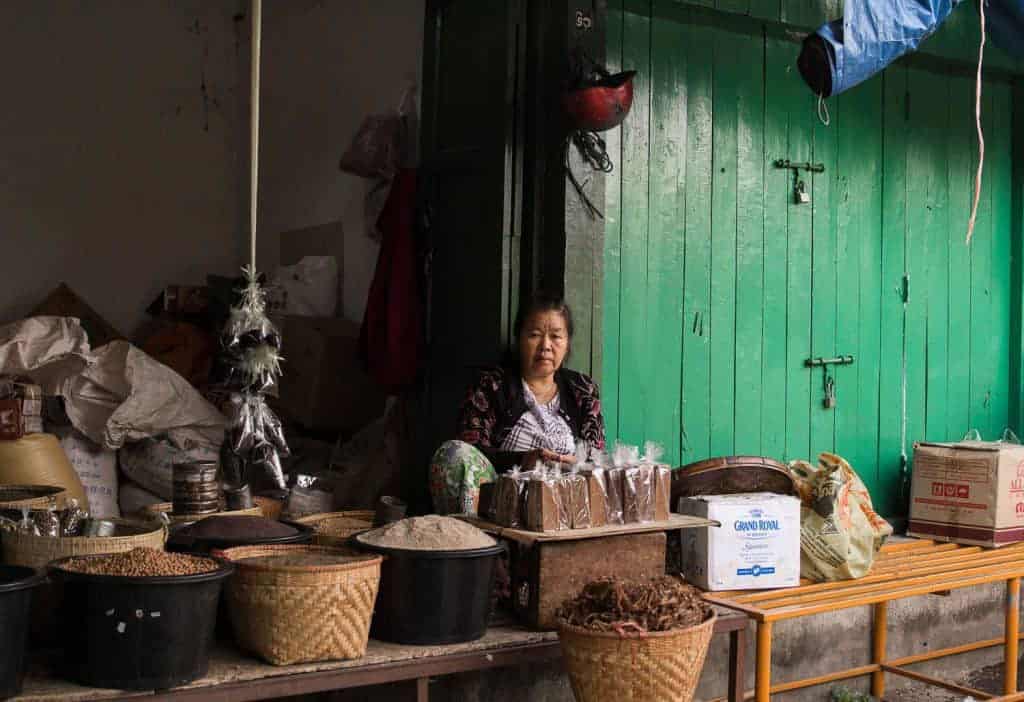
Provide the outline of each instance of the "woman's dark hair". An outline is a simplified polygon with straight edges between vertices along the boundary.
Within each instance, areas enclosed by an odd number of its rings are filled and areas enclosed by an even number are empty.
[[[519,306],[515,322],[515,333],[518,338],[521,334],[526,321],[534,314],[540,312],[557,312],[563,317],[569,339],[572,339],[574,331],[571,309],[562,297],[543,292],[538,292]]]

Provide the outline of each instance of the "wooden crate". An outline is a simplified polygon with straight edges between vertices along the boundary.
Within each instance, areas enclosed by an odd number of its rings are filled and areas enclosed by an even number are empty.
[[[565,600],[575,595],[587,582],[604,576],[645,577],[665,574],[666,534],[661,531],[652,533],[626,534],[577,540],[557,541],[539,541],[532,544],[510,541],[511,592],[514,612],[522,623],[536,629],[556,629],[555,613]]]

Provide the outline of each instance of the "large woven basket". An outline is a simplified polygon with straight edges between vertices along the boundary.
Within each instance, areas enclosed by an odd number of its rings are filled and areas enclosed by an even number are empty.
[[[259,508],[265,518],[276,521],[280,520],[283,508],[283,502],[277,499],[261,496],[256,496],[252,498],[255,506]]]
[[[60,509],[64,508],[66,501],[69,496],[65,489],[55,486],[31,485],[0,485],[0,510],[19,510],[25,508],[32,510],[41,509],[45,510],[52,505]]]
[[[134,520],[114,519],[122,531],[132,530],[138,533],[101,537],[53,537],[4,532],[0,532],[0,542],[2,546],[3,562],[7,564],[41,568],[54,560],[70,556],[119,553],[139,547],[147,547],[162,550],[166,539],[166,530],[162,524],[153,521],[143,522]]]
[[[311,526],[316,532],[313,539],[314,544],[324,546],[344,546],[350,537],[356,533],[372,528],[374,514],[373,510],[352,510],[347,511],[324,513],[298,518],[296,522]]]
[[[198,515],[176,515],[172,513],[173,503],[156,503],[143,508],[142,512],[147,518],[154,519],[159,519],[161,514],[166,515],[171,524],[194,522],[212,516],[264,516],[264,510],[258,505],[244,510],[223,511],[215,513]]]
[[[596,632],[562,624],[559,633],[563,657],[577,702],[606,702],[612,700],[635,702],[691,702],[701,674],[717,617],[713,614],[704,623],[689,628],[664,632],[618,634],[614,632]]]
[[[353,552],[346,549],[301,545],[236,547],[217,553],[236,564],[236,571],[228,585],[228,603],[237,643],[243,648],[276,665],[329,660],[360,658],[365,654],[374,604],[378,590],[382,558]],[[354,556],[352,562],[319,566],[277,566],[249,563],[244,560],[262,556],[281,556],[290,554],[307,555]]]

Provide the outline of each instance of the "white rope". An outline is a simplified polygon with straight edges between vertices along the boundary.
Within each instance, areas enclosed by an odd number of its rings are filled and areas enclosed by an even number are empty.
[[[256,240],[257,218],[258,176],[259,144],[259,110],[261,24],[262,18],[262,0],[252,0],[252,28],[251,45],[252,49],[251,64],[251,110],[250,125],[251,129],[250,162],[250,257],[249,265],[254,273],[256,269]]]
[[[984,141],[981,118],[982,70],[983,55],[985,43],[985,6],[986,0],[979,1],[981,34],[976,79],[976,95],[975,114],[979,148],[979,159],[976,173],[974,198],[967,231],[966,244],[970,244],[975,226],[980,197],[984,158]]]
[[[818,117],[822,124],[826,127],[830,125],[830,116],[823,95],[819,94],[818,99],[818,107],[817,111]]]

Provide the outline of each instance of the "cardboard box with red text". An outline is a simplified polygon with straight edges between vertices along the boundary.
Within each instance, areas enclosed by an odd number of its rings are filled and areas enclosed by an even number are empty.
[[[1024,446],[1009,443],[966,441],[957,443],[918,443],[914,451],[910,513],[908,534],[922,538],[993,547],[1024,540]]]

